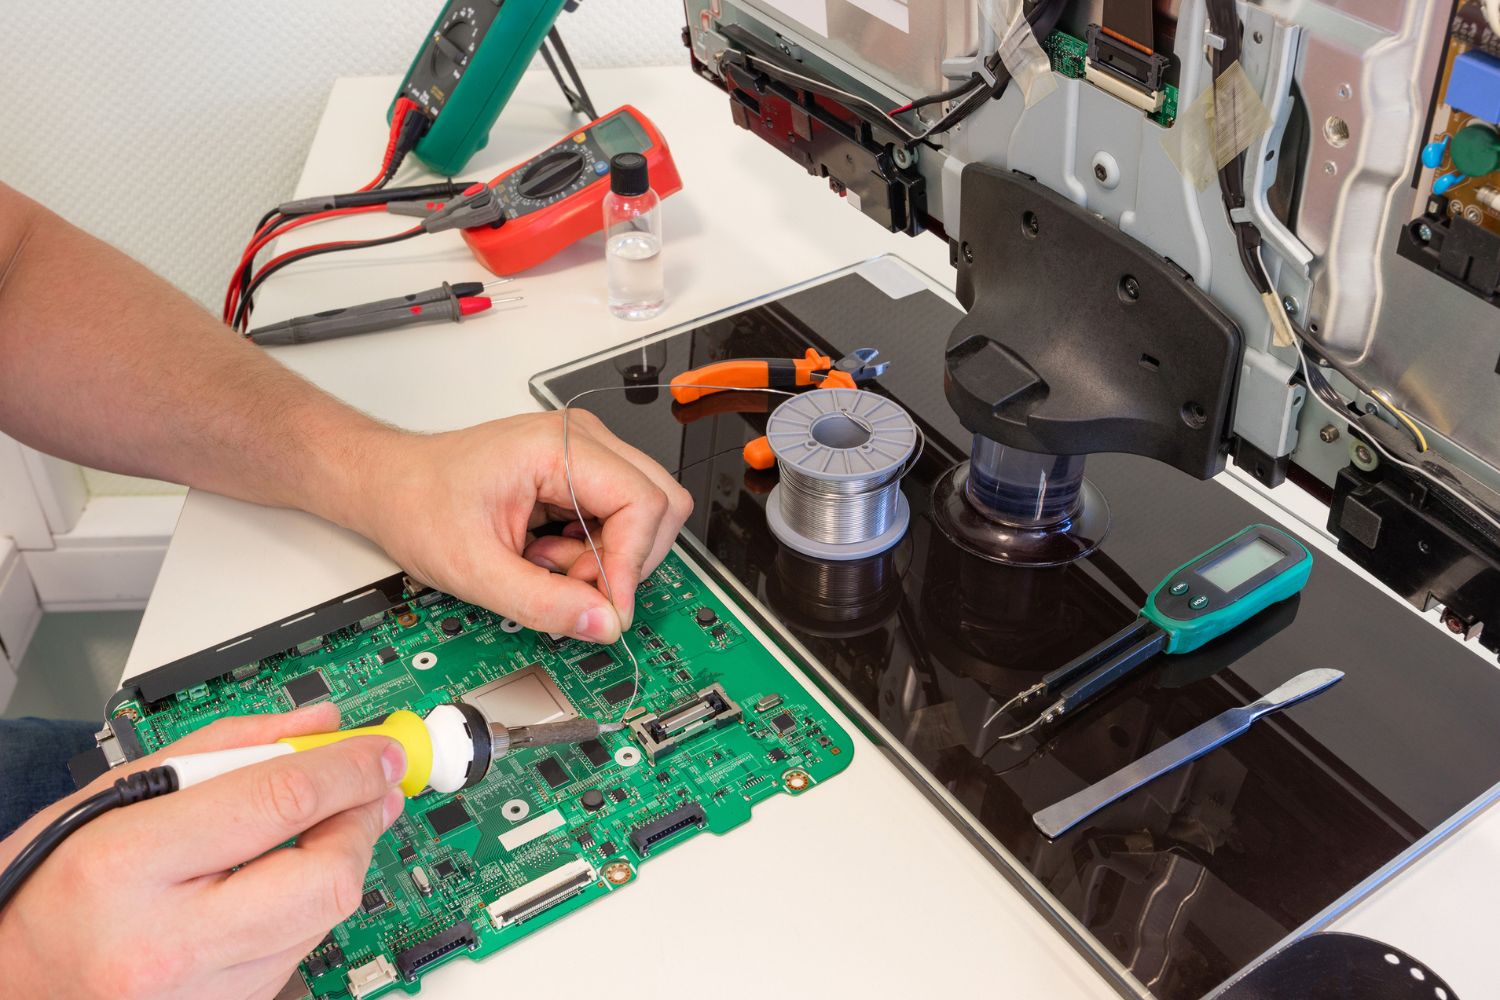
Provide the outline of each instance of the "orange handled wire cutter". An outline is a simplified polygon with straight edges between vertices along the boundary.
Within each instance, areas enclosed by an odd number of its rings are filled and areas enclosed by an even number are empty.
[[[837,361],[809,347],[802,358],[788,359],[748,358],[715,362],[679,374],[670,381],[671,394],[678,404],[686,406],[712,394],[737,389],[770,389],[793,390],[809,387],[858,389],[860,383],[877,378],[887,370],[889,362],[878,362],[878,349],[859,348]],[[764,470],[774,466],[775,458],[765,437],[761,436],[746,444],[743,452],[745,461],[751,468]]]

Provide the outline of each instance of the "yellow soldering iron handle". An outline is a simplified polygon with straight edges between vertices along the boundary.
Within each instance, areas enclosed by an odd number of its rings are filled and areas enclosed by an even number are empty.
[[[402,745],[406,757],[406,770],[399,784],[402,791],[408,798],[415,797],[427,786],[432,773],[433,759],[433,746],[429,731],[422,717],[409,710],[397,710],[379,724],[332,732],[282,738],[277,743],[288,745],[296,752],[332,744],[346,739],[363,736],[386,736]]]

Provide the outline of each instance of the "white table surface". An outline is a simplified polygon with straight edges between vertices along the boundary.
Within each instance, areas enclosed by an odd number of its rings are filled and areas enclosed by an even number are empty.
[[[774,798],[757,807],[753,820],[723,838],[702,836],[650,862],[630,889],[482,963],[454,962],[424,978],[423,997],[581,995],[602,975],[641,984],[692,983],[722,998],[761,996],[938,996],[997,986],[1005,998],[1107,998],[1116,994],[881,754],[848,724],[857,746],[851,767],[810,796]],[[894,252],[951,287],[953,275],[941,240],[888,235],[778,153],[731,125],[725,96],[684,68],[590,71],[584,77],[599,109],[631,103],[661,127],[683,176],[684,191],[664,202],[669,309],[647,324],[614,320],[606,311],[602,241],[596,234],[506,286],[525,296],[525,307],[487,313],[456,326],[428,327],[277,350],[279,359],[335,394],[385,420],[414,429],[447,429],[536,408],[526,382],[536,372],[882,253]],[[126,668],[126,678],[384,577],[396,566],[369,542],[307,514],[255,506],[198,491],[190,493]],[[1433,966],[1466,998],[1491,995],[1486,928],[1500,925],[1500,822],[1487,813],[1334,924],[1399,944]],[[451,232],[381,249],[318,258],[280,273],[259,296],[256,323],[486,275]],[[335,84],[296,193],[346,191],[364,182],[386,139],[382,113],[398,82],[393,78],[350,78]],[[464,177],[485,180],[577,127],[547,74],[530,74]],[[391,218],[374,214],[322,225],[317,239],[379,235],[397,228]],[[712,907],[698,902],[707,892],[723,902]]]

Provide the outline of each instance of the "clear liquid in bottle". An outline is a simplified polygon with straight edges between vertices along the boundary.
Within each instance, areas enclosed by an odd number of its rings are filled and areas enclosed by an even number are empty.
[[[607,260],[610,310],[617,316],[627,319],[643,319],[658,315],[665,305],[664,274],[660,239],[649,232],[631,231],[609,237],[607,241]]]
[[[611,190],[603,201],[609,308],[616,317],[638,320],[654,317],[662,311],[666,304],[659,200],[650,188],[645,157],[638,153],[620,153],[611,159]]]

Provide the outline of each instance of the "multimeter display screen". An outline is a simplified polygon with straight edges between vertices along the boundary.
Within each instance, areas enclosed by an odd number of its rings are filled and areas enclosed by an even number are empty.
[[[1251,579],[1261,572],[1285,558],[1285,553],[1263,538],[1255,537],[1250,542],[1236,548],[1199,570],[1199,575],[1209,583],[1227,593]]]
[[[649,146],[649,141],[646,134],[629,114],[618,114],[601,121],[590,129],[591,136],[606,156],[611,157],[622,152],[646,152]]]

